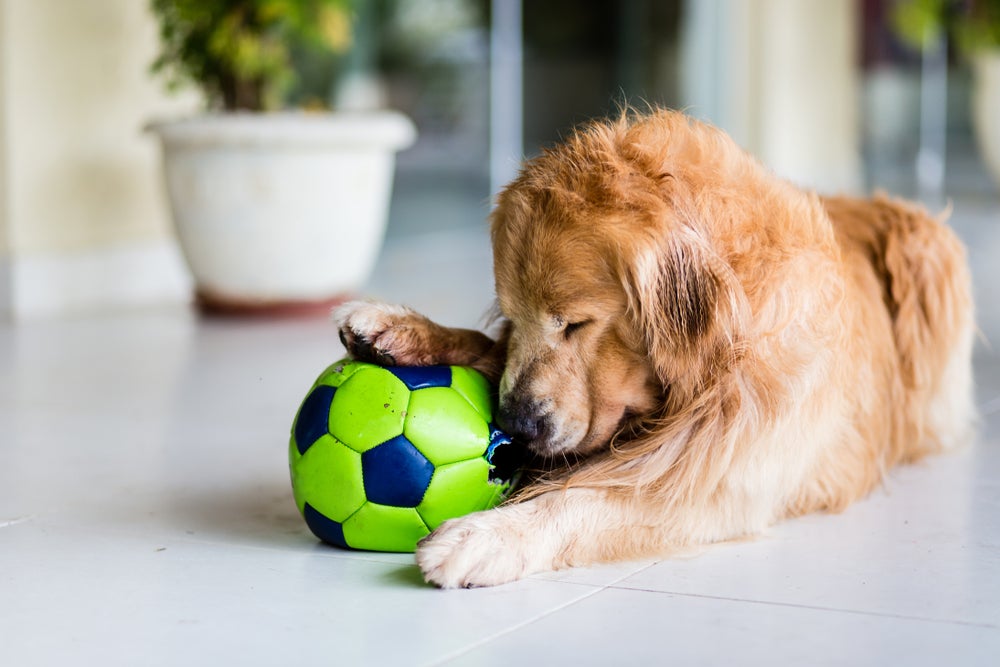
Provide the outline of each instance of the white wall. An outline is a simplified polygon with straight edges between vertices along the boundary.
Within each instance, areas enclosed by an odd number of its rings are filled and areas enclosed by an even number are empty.
[[[7,61],[5,44],[7,43],[6,14],[5,7],[8,0],[0,0],[0,317],[4,313],[9,311],[10,293],[9,231],[10,222],[7,165],[6,137],[7,131],[5,98],[3,92],[6,88],[6,69]]]
[[[0,307],[15,317],[187,298],[188,279],[174,241],[161,184],[158,149],[152,137],[142,134],[143,124],[153,117],[178,115],[197,108],[198,101],[192,94],[169,98],[147,71],[157,51],[157,29],[144,0],[0,0],[0,237],[0,262],[10,276],[5,287],[0,275]]]

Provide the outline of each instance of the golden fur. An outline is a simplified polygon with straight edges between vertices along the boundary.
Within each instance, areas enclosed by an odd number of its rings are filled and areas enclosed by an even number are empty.
[[[549,463],[548,470],[504,507],[447,522],[420,544],[416,559],[429,581],[445,587],[499,584],[541,570],[670,553],[677,548],[750,535],[785,517],[820,510],[839,510],[871,491],[890,466],[950,447],[968,435],[973,419],[971,365],[973,309],[964,250],[950,230],[915,205],[881,196],[870,200],[816,196],[775,177],[720,131],[671,111],[587,125],[561,145],[526,163],[519,176],[501,193],[492,221],[496,287],[502,326],[496,341],[478,332],[443,328],[404,307],[354,302],[335,312],[346,346],[356,356],[404,364],[472,364],[500,383],[499,421]]]

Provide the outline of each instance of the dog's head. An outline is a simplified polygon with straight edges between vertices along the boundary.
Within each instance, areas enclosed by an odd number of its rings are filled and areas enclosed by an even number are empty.
[[[500,385],[500,424],[542,456],[584,455],[607,447],[620,430],[661,414],[683,394],[695,392],[723,348],[730,348],[733,337],[731,281],[705,234],[680,203],[691,193],[679,191],[661,158],[651,159],[623,123],[591,126],[577,133],[568,142],[527,163],[519,177],[502,192],[492,219],[495,277],[499,309],[509,323],[508,357]]]

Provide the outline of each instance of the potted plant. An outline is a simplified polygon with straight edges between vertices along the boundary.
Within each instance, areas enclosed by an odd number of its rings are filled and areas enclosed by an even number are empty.
[[[893,26],[903,41],[917,48],[923,48],[930,40],[935,41],[942,36],[947,36],[955,43],[959,51],[970,59],[973,70],[972,112],[973,125],[982,157],[998,185],[1000,185],[1000,96],[1000,0],[906,0],[896,5],[892,18]]]
[[[309,97],[302,84],[302,62],[319,63],[327,73],[343,72],[351,42],[355,3],[350,0],[152,0],[151,6],[160,26],[161,52],[151,68],[172,87],[192,83],[202,90],[209,111],[200,116],[148,125],[162,142],[167,190],[181,247],[194,278],[199,305],[210,311],[255,312],[330,305],[366,282],[381,246],[386,225],[395,153],[414,141],[414,127],[402,114],[386,111],[358,112],[288,111],[294,101],[322,107],[323,93]]]

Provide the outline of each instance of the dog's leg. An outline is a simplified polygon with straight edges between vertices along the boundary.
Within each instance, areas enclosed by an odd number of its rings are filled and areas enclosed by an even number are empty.
[[[754,526],[739,521],[737,525],[714,503],[697,511],[680,507],[669,513],[636,497],[604,490],[571,487],[567,489],[548,492],[526,501],[472,514],[446,522],[417,545],[416,560],[427,581],[445,588],[490,586],[513,581],[533,573],[589,564],[659,556],[694,543],[706,543],[737,536],[766,525]]]
[[[592,501],[576,489],[557,494],[549,493],[521,503],[517,503],[447,521],[418,544],[416,560],[427,581],[444,588],[492,586],[519,579],[531,573],[555,569],[564,545],[567,530],[584,531],[576,524],[587,517],[585,511],[573,511],[574,506],[590,505]],[[580,538],[581,544],[594,540],[595,525]],[[563,566],[572,566],[580,563],[564,561]]]
[[[416,366],[441,364],[470,366],[482,372],[494,383],[498,381],[506,358],[506,326],[497,341],[475,330],[443,327],[407,307],[373,302],[354,301],[342,305],[333,312],[333,320],[339,328],[341,340],[351,355],[358,359],[388,365]]]

